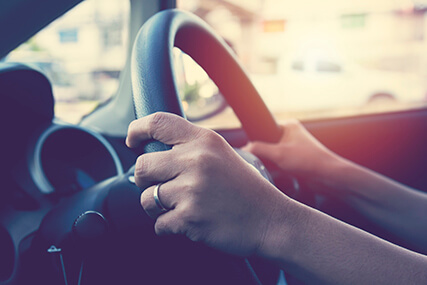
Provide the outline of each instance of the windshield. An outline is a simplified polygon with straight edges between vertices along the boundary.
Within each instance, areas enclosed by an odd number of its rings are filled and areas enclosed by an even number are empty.
[[[302,120],[348,116],[370,113],[386,112],[424,107],[427,105],[427,51],[427,22],[426,17],[427,1],[395,0],[372,1],[368,0],[351,1],[333,0],[320,1],[316,0],[289,1],[285,0],[254,0],[250,1],[238,0],[186,1],[177,1],[178,7],[190,11],[203,18],[232,46],[264,100],[277,119],[297,118]],[[228,112],[224,112],[221,121],[216,117],[214,127],[236,127],[236,120],[231,119]],[[200,122],[211,126],[210,121]]]
[[[56,20],[33,37],[13,51],[6,57],[5,61],[25,63],[31,67],[39,70],[47,76],[52,84],[55,101],[55,113],[56,117],[66,122],[75,123],[79,122],[83,116],[93,111],[96,107],[110,99],[117,91],[120,73],[124,66],[126,57],[128,38],[129,2],[121,0],[86,0],[63,16]]]

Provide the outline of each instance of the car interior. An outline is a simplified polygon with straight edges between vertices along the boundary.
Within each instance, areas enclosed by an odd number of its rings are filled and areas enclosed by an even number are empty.
[[[281,172],[273,165],[239,149],[250,141],[257,140],[276,142],[281,136],[280,123],[263,100],[229,43],[204,21],[190,12],[180,10],[175,0],[130,0],[128,42],[126,58],[115,95],[73,124],[59,119],[51,80],[43,71],[28,64],[1,60],[48,25],[79,4],[82,0],[22,0],[0,2],[0,82],[1,178],[3,185],[0,194],[0,284],[289,284],[300,283],[265,260],[238,257],[219,252],[179,236],[157,237],[153,229],[154,221],[148,217],[140,205],[141,190],[135,184],[133,173],[135,160],[141,153],[166,150],[169,146],[152,141],[136,149],[129,149],[124,143],[130,121],[162,110],[186,117],[177,89],[178,72],[173,69],[173,48],[177,47],[196,61],[215,83],[240,122],[240,127],[218,127],[213,129],[225,138],[247,162],[255,166],[266,178],[291,197],[392,242],[410,248],[404,242],[328,196],[316,197],[303,190],[306,177],[295,177]],[[421,107],[393,111],[321,118],[302,119],[302,124],[323,144],[341,156],[421,191],[427,191],[427,102]]]

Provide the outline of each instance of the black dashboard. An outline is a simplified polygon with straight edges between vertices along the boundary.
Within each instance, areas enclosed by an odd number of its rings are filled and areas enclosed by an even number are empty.
[[[57,205],[61,200],[111,177],[122,175],[135,161],[136,155],[124,145],[123,138],[107,137],[93,130],[54,120],[54,100],[50,83],[44,75],[24,65],[8,63],[0,63],[0,127],[1,135],[0,160],[2,185],[0,192],[0,284],[9,284],[7,280],[12,280],[19,262],[19,252],[24,240],[30,237],[38,228],[45,214]]]
[[[0,130],[2,134],[0,149],[1,180],[0,197],[0,285],[27,284],[62,284],[68,284],[79,284],[84,259],[84,284],[132,284],[141,279],[140,270],[145,267],[143,279],[149,284],[159,283],[168,284],[179,278],[187,284],[224,284],[225,280],[234,284],[251,284],[252,270],[241,258],[229,256],[194,243],[182,237],[158,238],[153,230],[154,221],[148,217],[140,205],[141,190],[135,185],[132,166],[138,154],[142,152],[144,146],[130,151],[125,145],[123,137],[111,137],[90,129],[57,121],[54,117],[54,100],[50,83],[43,74],[20,64],[1,63],[0,68]],[[260,161],[250,154],[238,151],[240,155],[262,173],[267,179],[271,179]],[[264,276],[275,278],[276,269],[269,266],[261,270]],[[255,262],[255,270],[265,267],[262,262]],[[169,275],[162,275],[163,268],[169,268]],[[162,258],[158,251],[167,253],[168,258]]]
[[[36,185],[38,190],[45,194],[50,194],[55,192],[62,195],[74,193],[80,190],[90,187],[103,180],[113,176],[123,174],[123,168],[119,158],[116,152],[109,142],[102,136],[95,132],[75,126],[52,124],[41,132],[40,135],[36,134],[37,141],[30,145],[28,164],[29,169],[32,179]]]

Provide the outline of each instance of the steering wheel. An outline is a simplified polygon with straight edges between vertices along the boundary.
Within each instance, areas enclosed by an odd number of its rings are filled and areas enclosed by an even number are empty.
[[[23,284],[36,280],[44,284],[161,284],[171,283],[196,284],[274,284],[277,280],[279,270],[261,260],[249,260],[222,253],[179,236],[157,237],[154,232],[154,222],[145,213],[139,203],[141,191],[133,182],[133,167],[126,174],[111,178],[62,200],[44,218],[36,234],[28,237],[28,246],[23,248],[20,260],[21,265],[17,270],[13,282]],[[227,45],[202,21],[196,17],[178,10],[166,10],[155,15],[143,26],[136,39],[132,56],[132,83],[136,116],[140,117],[159,111],[170,112],[184,116],[177,91],[172,62],[172,49],[175,45],[194,58],[207,72],[217,85],[240,120],[250,140],[278,141],[281,135],[278,125]],[[169,146],[153,141],[144,146],[145,152],[167,150]],[[245,158],[255,164],[256,158]]]
[[[218,87],[239,119],[250,140],[258,140],[270,142],[276,142],[280,139],[281,131],[270,112],[260,97],[258,93],[231,50],[224,40],[217,36],[211,28],[200,19],[193,15],[179,10],[167,10],[159,13],[148,20],[138,34],[133,49],[131,71],[133,92],[136,117],[139,118],[158,111],[170,112],[185,117],[181,105],[174,74],[172,48],[177,47],[190,56],[203,68]],[[165,147],[159,147],[155,150],[161,150]]]
[[[215,83],[239,119],[250,141],[278,142],[282,134],[282,130],[277,124],[273,116],[263,101],[242,67],[238,62],[228,44],[213,31],[204,21],[192,14],[175,9],[163,11],[150,18],[144,25],[137,36],[133,49],[131,71],[134,103],[136,116],[138,118],[160,111],[170,112],[185,117],[178,92],[174,73],[172,48],[177,47],[190,56],[201,66]],[[305,184],[306,180],[289,175],[281,175],[276,182],[282,185],[285,193],[291,197],[314,207],[314,195]],[[158,142],[150,142],[145,147],[145,152],[166,150],[170,148]],[[268,164],[274,169],[274,165]]]
[[[172,47],[177,47],[190,56],[202,67],[216,84],[228,103],[234,110],[250,140],[258,140],[270,142],[277,142],[281,136],[281,131],[273,117],[231,50],[224,40],[217,36],[207,24],[197,17],[189,13],[178,10],[165,10],[155,15],[146,22],[137,36],[133,49],[131,64],[131,70],[133,94],[136,117],[139,118],[160,111],[174,113],[185,118],[176,84],[173,63]],[[144,147],[144,152],[162,151],[171,148],[157,141],[150,141]]]

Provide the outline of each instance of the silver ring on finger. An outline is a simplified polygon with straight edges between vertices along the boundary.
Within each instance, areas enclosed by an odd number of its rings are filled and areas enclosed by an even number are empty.
[[[163,212],[167,212],[168,210],[163,204],[160,200],[159,194],[159,190],[160,186],[162,183],[160,183],[155,186],[153,194],[154,200],[157,206],[160,210],[163,214]]]

